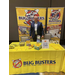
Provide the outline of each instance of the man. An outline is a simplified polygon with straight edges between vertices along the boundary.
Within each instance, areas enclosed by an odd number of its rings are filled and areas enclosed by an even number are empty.
[[[43,26],[41,22],[38,21],[38,16],[34,16],[34,20],[31,24],[30,33],[30,38],[33,38],[33,41],[36,41],[37,39],[37,35],[40,35],[40,39],[42,37],[43,39],[44,35]]]

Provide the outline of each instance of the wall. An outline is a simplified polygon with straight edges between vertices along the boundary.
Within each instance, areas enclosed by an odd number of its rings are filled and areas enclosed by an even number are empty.
[[[65,7],[65,0],[9,0],[9,41],[16,41],[19,40],[19,37],[18,37],[18,25],[17,25],[16,10],[15,7],[50,7],[51,6],[51,7]],[[64,39],[64,27],[65,27],[65,17],[64,17],[64,19],[63,18],[62,33],[61,33],[61,39]],[[65,15],[64,15],[65,16]]]

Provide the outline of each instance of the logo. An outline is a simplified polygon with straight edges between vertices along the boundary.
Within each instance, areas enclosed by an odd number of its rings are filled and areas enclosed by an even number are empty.
[[[18,60],[13,60],[13,67],[16,68],[20,68],[22,66],[22,62],[21,59],[16,59]]]
[[[55,10],[52,9],[51,12],[49,19],[50,19],[49,22],[61,22],[61,20],[59,20],[59,19],[61,15],[60,13],[61,9]]]
[[[46,41],[47,40],[43,41],[46,42]]]
[[[40,10],[37,9],[35,10],[25,10],[26,14],[25,16],[27,19],[25,20],[27,21],[23,23],[30,25],[31,25],[32,21],[33,21],[33,17],[36,16],[40,17],[39,16],[38,11]]]
[[[60,9],[56,10],[51,10],[50,19],[59,19],[60,17]]]
[[[39,18],[38,22],[40,20],[44,20],[44,17],[40,17],[38,13],[39,11],[39,9],[34,9],[36,10],[25,10],[25,14],[26,12],[25,16],[19,16],[19,20],[25,20],[24,24],[27,24],[28,26],[31,25],[32,21],[34,21],[34,16],[38,16],[38,20]]]
[[[42,65],[55,65],[56,64],[56,60],[37,60],[35,61],[23,61],[23,66],[27,66],[25,65],[30,66],[32,65],[33,66],[39,65],[37,66]],[[22,66],[22,62],[21,59],[16,59],[18,60],[13,60],[13,68],[20,68]]]

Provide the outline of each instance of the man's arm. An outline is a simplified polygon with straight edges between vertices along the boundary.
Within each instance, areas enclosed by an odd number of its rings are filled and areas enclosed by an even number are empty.
[[[32,29],[32,25],[31,23],[30,31],[30,35],[31,37]]]
[[[44,35],[43,24],[41,23],[42,35],[43,36]]]

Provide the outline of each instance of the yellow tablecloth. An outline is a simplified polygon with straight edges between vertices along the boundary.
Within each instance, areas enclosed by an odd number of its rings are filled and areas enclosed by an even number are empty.
[[[52,45],[54,44],[49,44],[49,49],[45,49],[35,50],[34,48],[30,49],[26,46],[26,43],[25,46],[22,47],[18,46],[13,49],[9,49],[9,74],[16,74],[29,73],[44,72],[57,72],[61,71],[63,64],[64,57],[65,53],[65,49],[60,45],[59,44],[55,45],[56,44]],[[15,44],[19,45],[19,42],[14,42],[10,44]],[[36,44],[36,42],[31,42],[31,44]]]

